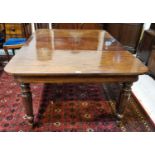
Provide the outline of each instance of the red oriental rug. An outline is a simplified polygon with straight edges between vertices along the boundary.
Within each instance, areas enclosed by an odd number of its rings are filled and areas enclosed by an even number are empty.
[[[19,84],[15,82],[13,78],[2,71],[1,70],[0,77],[0,131],[43,131],[41,132],[50,131],[58,131],[62,132],[71,131],[77,131],[81,132],[88,131],[102,132],[105,131],[109,132],[132,131],[155,131],[155,128],[149,118],[145,113],[138,102],[132,96],[130,102],[127,106],[125,113],[125,118],[121,125],[122,126],[117,126],[115,116],[114,118],[115,106],[115,100],[117,100],[120,87],[118,84],[108,84],[104,85],[98,84],[63,84],[59,85],[55,84],[32,84],[31,89],[33,93],[33,105],[35,116],[35,123],[38,125],[34,128],[31,128],[23,118],[24,112]]]

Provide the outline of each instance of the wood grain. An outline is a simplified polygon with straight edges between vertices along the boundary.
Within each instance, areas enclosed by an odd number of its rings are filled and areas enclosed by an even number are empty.
[[[11,74],[23,76],[53,76],[57,75],[61,76],[76,75],[98,75],[102,76],[113,75],[136,75],[143,74],[147,71],[147,67],[144,66],[140,61],[127,51],[125,51],[121,45],[113,38],[107,32],[99,30],[47,30],[38,30],[28,41],[13,58],[8,64],[5,68],[6,72]]]
[[[131,87],[132,83],[138,79],[138,75],[146,73],[148,70],[139,60],[127,51],[125,51],[121,45],[109,34],[105,31],[99,30],[47,30],[43,29],[37,31],[27,42],[6,66],[5,69],[6,72],[13,75],[16,80],[22,84],[23,98],[25,109],[26,115],[29,116],[31,122],[33,125],[33,117],[32,106],[31,93],[29,89],[29,83],[92,83],[115,82],[123,83],[124,87],[119,101],[116,106],[117,111],[116,115],[119,122],[123,118],[123,114],[126,105],[129,99]]]

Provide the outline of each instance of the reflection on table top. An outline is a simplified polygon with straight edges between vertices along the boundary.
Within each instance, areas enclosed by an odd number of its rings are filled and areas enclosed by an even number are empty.
[[[12,74],[21,75],[37,75],[41,76],[48,75],[61,75],[78,74],[83,75],[88,74],[92,75],[96,74],[105,75],[137,75],[145,73],[148,69],[141,62],[130,53],[123,48],[119,42],[113,38],[110,34],[103,30],[51,30],[43,29],[37,31],[29,38],[27,42],[12,59],[5,68],[5,71]]]

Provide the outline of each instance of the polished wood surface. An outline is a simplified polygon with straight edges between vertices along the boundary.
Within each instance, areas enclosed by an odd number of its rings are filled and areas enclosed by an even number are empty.
[[[43,29],[37,31],[27,42],[5,67],[5,72],[12,74],[17,81],[21,83],[22,94],[23,98],[23,102],[25,109],[26,117],[24,118],[28,119],[30,124],[33,124],[33,117],[34,119],[32,104],[32,97],[29,84],[32,83],[91,83],[116,82],[123,83],[123,89],[120,95],[119,101],[116,105],[116,112],[117,120],[120,122],[123,117],[124,111],[130,96],[131,89],[132,83],[138,79],[138,75],[146,73],[148,70],[141,62],[130,53],[123,48],[110,34],[105,31],[99,30],[51,30]]]
[[[137,75],[145,73],[147,69],[140,61],[127,51],[125,51],[121,45],[111,36],[107,32],[99,30],[47,30],[38,30],[28,41],[13,58],[8,64],[5,68],[6,72],[16,75],[25,75],[42,76],[67,75],[104,75],[102,76],[111,75]]]
[[[130,51],[132,52],[130,53],[135,53],[136,51],[137,46],[139,42],[143,26],[143,23],[108,23],[106,24],[105,22],[104,27],[104,28],[118,40],[125,48],[126,49]]]
[[[147,30],[145,31],[144,32],[144,33],[139,45],[137,49],[137,56],[143,63],[147,65],[148,63],[149,58],[151,54],[152,48],[155,44],[155,31],[153,30]]]

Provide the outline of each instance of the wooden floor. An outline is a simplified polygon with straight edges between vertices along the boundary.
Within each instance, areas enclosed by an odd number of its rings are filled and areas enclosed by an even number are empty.
[[[151,119],[154,123],[155,125],[155,80],[151,77],[147,75],[141,75],[140,77],[139,75],[139,80],[133,84],[132,89],[132,91],[141,104],[142,106],[148,114],[149,115]],[[4,51],[2,50],[0,50],[0,55],[4,55]],[[11,54],[12,54],[11,50],[10,53]]]

